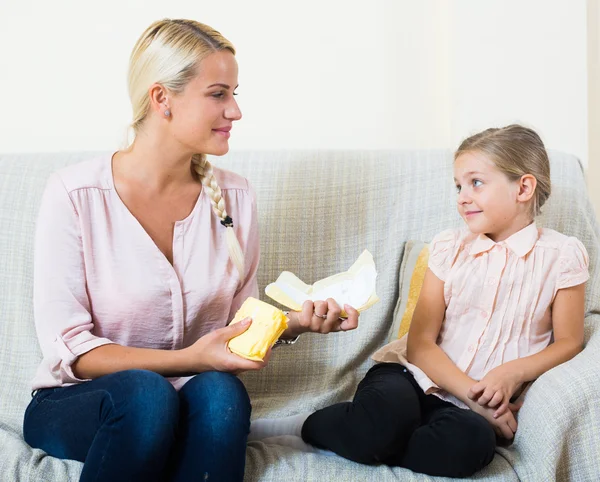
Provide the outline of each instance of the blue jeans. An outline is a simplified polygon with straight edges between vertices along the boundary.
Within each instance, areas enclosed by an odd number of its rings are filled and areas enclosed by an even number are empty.
[[[42,389],[36,392],[25,413],[24,422],[24,437],[28,444],[58,458],[79,460],[84,463],[80,481],[191,481],[196,480],[243,481],[246,444],[249,431],[251,406],[245,387],[235,375],[219,372],[206,372],[195,376],[178,393],[163,376],[144,370],[127,370],[107,375],[75,386]]]

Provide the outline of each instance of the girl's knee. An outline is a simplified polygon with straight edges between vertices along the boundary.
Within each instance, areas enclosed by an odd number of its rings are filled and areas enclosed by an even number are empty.
[[[465,430],[463,437],[458,437],[449,449],[449,455],[455,462],[456,472],[448,475],[458,477],[468,477],[487,466],[494,458],[496,446],[496,436],[494,431],[490,424],[482,417],[472,412],[468,412],[469,417],[465,417],[463,421]]]

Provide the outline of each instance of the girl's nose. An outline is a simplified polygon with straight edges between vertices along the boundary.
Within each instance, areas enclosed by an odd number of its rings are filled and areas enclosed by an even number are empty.
[[[470,198],[465,190],[461,190],[458,196],[458,201],[457,199],[458,204],[466,204],[470,202],[471,201]]]

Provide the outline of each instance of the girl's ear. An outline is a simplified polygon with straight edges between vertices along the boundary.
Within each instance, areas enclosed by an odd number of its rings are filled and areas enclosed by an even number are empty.
[[[529,174],[525,174],[518,180],[519,186],[519,192],[518,190],[517,200],[521,202],[528,202],[533,198],[537,184],[537,179],[533,175]]]

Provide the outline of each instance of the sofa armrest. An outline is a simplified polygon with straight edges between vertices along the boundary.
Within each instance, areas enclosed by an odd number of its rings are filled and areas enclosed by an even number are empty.
[[[511,462],[521,481],[553,480],[595,480],[600,470],[600,315],[592,315],[586,318],[586,336],[587,342],[583,351],[571,360],[547,372],[533,383],[525,398],[525,402],[518,415],[518,428],[514,443],[509,449],[499,449],[500,453]]]

